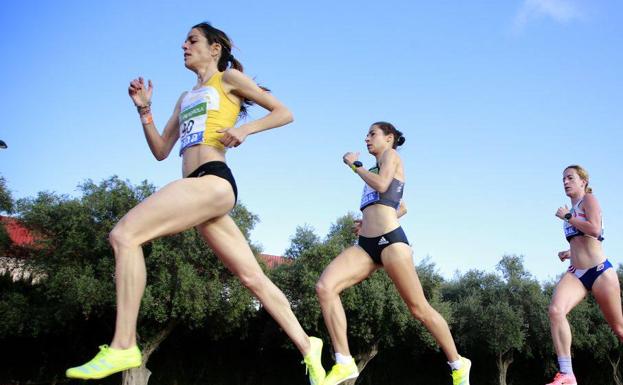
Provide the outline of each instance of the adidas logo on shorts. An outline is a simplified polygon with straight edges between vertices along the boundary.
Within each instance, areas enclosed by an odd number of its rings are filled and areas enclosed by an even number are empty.
[[[388,241],[383,237],[382,236],[377,244],[377,245],[381,246],[379,245],[384,245],[389,243],[389,241]]]

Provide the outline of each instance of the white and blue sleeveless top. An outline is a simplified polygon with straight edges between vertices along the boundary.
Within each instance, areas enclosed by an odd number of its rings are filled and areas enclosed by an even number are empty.
[[[579,236],[589,236],[584,233],[576,228],[568,222],[564,221],[563,223],[563,227],[566,239],[569,241],[574,237]],[[583,200],[579,200],[571,209],[570,212],[572,216],[581,220],[587,221],[586,215],[582,207]],[[603,221],[602,219],[601,230],[601,234],[596,239],[603,242],[604,236],[603,238],[604,230]]]

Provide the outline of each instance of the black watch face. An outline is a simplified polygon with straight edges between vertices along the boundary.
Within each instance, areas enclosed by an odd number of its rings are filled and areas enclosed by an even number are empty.
[[[356,162],[353,162],[353,165],[356,167],[362,167],[363,163],[362,165],[362,162],[358,161],[354,161]]]

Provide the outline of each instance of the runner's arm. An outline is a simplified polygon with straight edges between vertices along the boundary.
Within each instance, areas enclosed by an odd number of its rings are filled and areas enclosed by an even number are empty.
[[[175,106],[174,110],[165,127],[162,134],[159,133],[151,118],[147,123],[143,122],[143,130],[150,149],[155,158],[160,161],[167,158],[179,137],[179,121],[180,105],[185,93],[183,93],[178,100]]]
[[[399,157],[396,151],[392,149],[390,149],[383,154],[379,163],[381,165],[379,175],[371,172],[362,167],[355,168],[355,171],[369,186],[380,193],[386,192],[395,176],[399,161]]]
[[[244,99],[249,99],[270,112],[262,118],[243,124],[240,128],[245,128],[247,135],[282,126],[292,122],[293,116],[289,109],[283,104],[272,94],[262,89],[250,78],[239,71],[234,69],[228,69],[223,76],[223,82],[230,92]]]
[[[582,206],[586,217],[586,221],[580,219],[576,217],[572,217],[568,222],[580,231],[587,235],[597,238],[601,235],[602,221],[600,207],[598,201],[592,194],[588,193],[585,196],[582,202]]]

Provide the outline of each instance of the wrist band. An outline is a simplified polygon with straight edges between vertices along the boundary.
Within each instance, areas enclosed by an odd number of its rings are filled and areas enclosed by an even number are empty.
[[[151,101],[149,101],[143,106],[135,105],[139,114],[142,115],[143,115],[150,112]]]
[[[354,165],[350,165],[350,167],[353,171],[354,172],[356,173],[357,169],[358,168]]]
[[[137,105],[136,104],[134,105],[138,108],[150,107],[151,105],[151,101],[149,101],[144,105],[143,106]]]
[[[151,113],[149,113],[140,116],[140,119],[143,125],[145,125],[153,123],[153,117]]]
[[[141,107],[137,108],[139,115],[146,115],[150,113],[151,113],[151,108],[148,106],[144,107]]]

